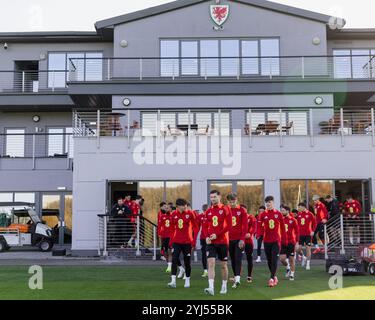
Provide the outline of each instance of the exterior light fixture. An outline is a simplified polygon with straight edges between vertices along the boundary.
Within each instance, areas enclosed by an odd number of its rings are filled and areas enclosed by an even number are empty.
[[[316,97],[314,101],[316,105],[322,105],[324,101],[322,97]]]
[[[36,115],[34,115],[32,119],[33,121],[37,123],[38,122],[40,121],[40,116]]]
[[[314,37],[312,41],[313,44],[316,45],[320,45],[321,43],[321,39],[318,37]]]
[[[41,59],[39,60],[46,60],[47,56],[45,53],[41,53],[39,58]]]
[[[120,46],[124,48],[126,48],[128,45],[128,41],[126,40],[121,40],[120,42]]]
[[[125,98],[123,101],[123,105],[126,107],[130,106],[131,102],[132,101],[128,98]]]

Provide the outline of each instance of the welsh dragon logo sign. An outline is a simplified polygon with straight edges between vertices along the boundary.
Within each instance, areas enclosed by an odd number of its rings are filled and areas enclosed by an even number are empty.
[[[211,5],[210,8],[210,12],[212,20],[214,21],[216,25],[221,26],[225,23],[229,16],[230,9],[229,5],[223,5],[217,4],[215,5]]]

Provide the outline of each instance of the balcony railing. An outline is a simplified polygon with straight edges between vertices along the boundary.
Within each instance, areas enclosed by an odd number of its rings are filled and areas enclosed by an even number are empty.
[[[148,79],[160,79],[173,80],[186,79],[197,80],[220,79],[251,80],[264,79],[293,79],[297,80],[310,79],[320,79],[324,80],[337,79],[375,79],[375,60],[373,56],[343,56],[290,56],[268,57],[199,57],[153,58],[149,57],[139,58],[71,58],[69,65],[69,81],[85,82],[108,81],[131,79],[141,80]]]
[[[49,70],[51,71],[0,71],[0,93],[33,93],[54,92],[62,90],[66,90],[67,86],[68,71],[63,70],[59,71]]]
[[[344,141],[346,136],[363,136],[372,137],[372,143],[375,147],[375,109],[332,109],[328,108],[300,109],[255,109],[233,108],[204,110],[190,109],[176,109],[131,109],[96,110],[98,111],[76,110],[74,114],[74,135],[84,137],[125,137],[129,139],[137,137],[173,138],[186,136],[191,137],[219,137],[237,135],[251,139],[256,138],[278,137],[282,140],[291,137],[303,136],[312,138],[316,136],[338,136]]]
[[[63,163],[64,169],[71,169],[73,156],[74,143],[72,134],[65,133],[53,134],[51,133],[47,134],[37,133],[33,134],[17,133],[9,133],[5,134],[0,134],[0,160],[17,160],[28,159],[31,163],[31,169],[35,170],[37,167],[36,161],[43,159],[59,159],[61,162],[66,163],[66,167]]]

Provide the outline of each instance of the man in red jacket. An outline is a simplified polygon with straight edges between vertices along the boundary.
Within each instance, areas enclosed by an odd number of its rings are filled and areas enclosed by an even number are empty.
[[[285,239],[286,235],[284,223],[284,220],[281,213],[274,208],[274,196],[269,196],[265,198],[266,209],[260,218],[264,244],[264,247],[267,258],[268,265],[271,275],[270,279],[268,282],[268,287],[273,287],[278,285],[278,279],[276,275],[278,267],[278,263],[281,244]]]
[[[299,213],[297,217],[299,228],[299,245],[297,251],[302,257],[302,267],[306,267],[306,270],[310,270],[311,253],[312,239],[314,235],[316,227],[316,219],[313,213],[312,213],[307,209],[307,205],[304,203],[300,203],[298,206]],[[303,246],[306,246],[306,257],[303,253]]]
[[[350,223],[349,230],[349,238],[350,244],[354,245],[354,233],[356,233],[357,242],[359,245],[360,241],[360,234],[359,221],[360,215],[362,211],[362,207],[359,201],[353,199],[353,195],[349,193],[346,196],[346,201],[343,206],[343,213],[345,217],[349,219]]]
[[[261,263],[261,253],[263,241],[263,237],[261,224],[260,219],[261,214],[266,210],[265,206],[260,206],[256,215],[256,219],[257,221],[256,226],[256,230],[257,248],[257,256],[256,263]]]
[[[295,248],[298,243],[299,235],[299,229],[297,220],[292,216],[290,207],[285,206],[281,206],[281,212],[283,215],[286,234],[286,240],[282,245],[280,256],[280,262],[287,268],[286,278],[289,278],[289,280],[294,281],[295,271]]]
[[[252,282],[253,262],[253,257],[254,245],[253,238],[256,231],[256,226],[257,222],[255,217],[251,214],[248,214],[248,227],[247,232],[245,236],[245,250],[247,261],[248,267],[248,271],[247,282],[250,283]]]
[[[222,279],[222,285],[220,293],[225,294],[227,293],[228,271],[227,261],[228,261],[229,232],[232,222],[232,217],[230,211],[227,206],[223,205],[221,202],[221,195],[219,191],[213,190],[210,194],[210,199],[212,206],[207,210],[206,215],[207,221],[206,225],[208,261],[208,277],[209,287],[204,290],[205,294],[214,295],[214,287],[215,271],[216,257],[221,261]]]
[[[314,254],[321,253],[319,252],[324,252],[324,249],[320,249],[318,242],[318,238],[323,244],[325,243],[324,234],[324,225],[327,223],[328,219],[328,211],[325,205],[320,199],[321,198],[317,195],[313,195],[314,207],[314,211],[316,218],[317,227],[316,227],[313,239],[313,243],[315,244],[316,250],[312,253]]]
[[[229,250],[231,261],[232,268],[234,276],[234,283],[232,288],[235,289],[240,286],[241,273],[242,265],[243,254],[245,247],[245,238],[248,228],[248,221],[247,210],[242,207],[238,204],[238,198],[236,194],[232,193],[227,196],[227,200],[229,205],[230,212],[232,216],[232,224],[229,230]]]
[[[187,201],[183,199],[176,199],[176,205],[177,209],[171,214],[171,234],[170,247],[172,247],[172,272],[171,281],[168,285],[169,288],[176,288],[176,282],[178,262],[181,253],[183,254],[185,267],[185,288],[190,288],[191,262],[191,254],[194,243],[194,233],[196,234],[198,229],[194,213],[187,210]]]

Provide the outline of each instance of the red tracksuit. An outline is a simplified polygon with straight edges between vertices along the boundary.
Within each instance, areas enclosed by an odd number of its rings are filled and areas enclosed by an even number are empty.
[[[137,202],[133,201],[132,202],[130,208],[132,212],[131,221],[131,222],[135,223],[138,215],[140,214],[141,207],[140,206]]]
[[[302,236],[311,236],[311,235],[315,230],[317,225],[316,220],[314,214],[307,210],[304,212],[299,212],[297,218],[299,229],[299,235]]]
[[[198,229],[199,230],[201,230],[200,236],[200,240],[206,240],[207,238],[207,229],[206,225],[207,221],[206,214],[204,213],[202,213],[198,215],[196,221],[197,221]]]
[[[262,223],[260,218],[261,214],[258,214],[256,217],[256,235],[255,235],[258,240],[263,234],[262,227]]]
[[[358,218],[362,210],[361,204],[356,200],[350,201],[352,202],[347,201],[344,203],[343,208],[344,213],[346,216],[350,216],[356,218]]]
[[[326,207],[322,202],[318,202],[314,207],[314,209],[316,217],[316,221],[318,225],[322,223],[322,220],[328,220],[328,211]]]
[[[285,242],[286,234],[285,230],[283,217],[281,213],[275,209],[271,210],[267,210],[261,214],[260,218],[263,238],[264,243],[279,243],[279,246],[281,246],[281,243]]]
[[[194,246],[194,232],[196,235],[198,228],[197,223],[195,218],[195,214],[191,211],[180,212],[178,209],[171,213],[171,230],[170,247],[172,247],[173,243],[180,244],[190,244]]]
[[[245,241],[245,237],[248,229],[248,215],[246,209],[245,209],[239,205],[234,208],[229,209],[232,216],[232,223],[231,227],[229,231],[229,239],[230,241],[239,240]]]
[[[286,234],[286,240],[283,245],[296,245],[296,244],[299,240],[299,228],[298,221],[291,215],[287,215],[289,216],[284,216],[284,222]]]
[[[229,230],[232,224],[232,218],[231,213],[227,206],[223,205],[224,204],[220,204],[210,207],[206,212],[207,221],[206,226],[206,233],[209,238],[214,234],[218,237],[210,243],[214,244],[229,245]]]
[[[158,233],[158,236],[163,239],[172,237],[171,236],[171,216],[169,213],[165,213],[159,212],[158,215],[158,225],[157,229]]]
[[[245,238],[245,243],[247,244],[251,244],[249,245],[254,246],[254,243],[253,238],[257,228],[257,221],[255,217],[251,214],[248,214],[248,224],[247,231],[246,233],[251,235],[250,238],[246,239]]]

